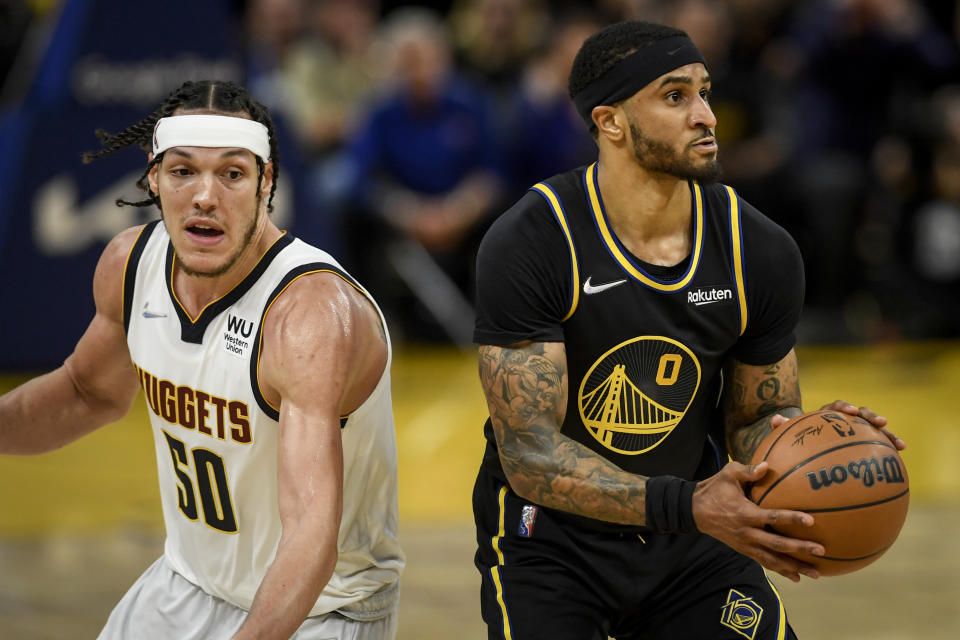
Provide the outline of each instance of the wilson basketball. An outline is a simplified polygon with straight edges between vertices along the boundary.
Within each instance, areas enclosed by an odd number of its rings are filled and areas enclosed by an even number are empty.
[[[864,419],[835,411],[821,410],[799,416],[777,428],[761,442],[752,459],[753,465],[766,460],[770,468],[762,480],[750,487],[748,495],[758,506],[803,511],[814,516],[815,526],[787,525],[776,527],[778,532],[791,537],[813,540],[822,544],[827,552],[823,558],[800,553],[795,557],[816,567],[822,575],[840,575],[860,569],[878,559],[895,541],[905,520],[909,502],[909,481],[906,468],[896,449],[886,436]]]

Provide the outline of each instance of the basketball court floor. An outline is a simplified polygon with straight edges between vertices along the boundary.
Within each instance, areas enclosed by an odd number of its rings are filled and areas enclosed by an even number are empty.
[[[953,640],[960,636],[960,474],[957,470],[960,441],[957,401],[960,390],[960,342],[870,347],[798,348],[805,409],[814,409],[839,397],[874,407],[909,444],[904,456],[911,481],[911,509],[898,542],[878,561],[857,573],[795,584],[774,575],[794,627],[803,640]],[[109,611],[134,580],[162,551],[162,532],[154,457],[142,399],[126,418],[58,452],[35,457],[0,457],[0,640],[50,640],[95,638]],[[472,565],[474,542],[469,496],[483,445],[481,430],[485,409],[473,355],[446,349],[399,351],[392,371],[400,461],[401,536],[408,558],[401,603],[399,640],[480,640],[486,637],[477,606],[479,577]],[[27,379],[23,376],[0,377],[0,393]]]

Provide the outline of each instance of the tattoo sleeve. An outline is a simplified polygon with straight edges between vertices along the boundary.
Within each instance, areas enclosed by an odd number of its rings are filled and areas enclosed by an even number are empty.
[[[726,367],[726,376],[729,381],[724,392],[723,407],[728,449],[732,458],[740,462],[748,463],[760,442],[771,430],[770,422],[775,414],[789,418],[802,413],[796,353],[792,350],[780,361],[766,366],[752,366],[732,360]]]
[[[626,472],[593,451],[561,433],[560,428],[566,411],[568,382],[565,349],[563,343],[529,343],[515,347],[481,346],[479,352],[479,371],[497,441],[501,463],[513,489],[517,494],[542,505],[588,517],[618,523],[644,525],[645,477]]]

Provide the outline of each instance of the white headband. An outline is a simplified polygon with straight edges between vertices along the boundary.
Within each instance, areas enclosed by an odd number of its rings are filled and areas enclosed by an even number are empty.
[[[249,150],[266,162],[270,160],[270,147],[267,127],[260,123],[246,118],[216,115],[181,115],[158,119],[153,134],[153,152],[154,156],[173,147],[182,146],[224,148],[238,147]]]

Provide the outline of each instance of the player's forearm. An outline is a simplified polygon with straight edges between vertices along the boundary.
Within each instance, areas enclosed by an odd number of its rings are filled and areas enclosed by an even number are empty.
[[[513,490],[519,495],[544,506],[611,522],[640,525],[645,523],[645,478],[626,472],[591,450],[561,433],[559,423],[565,411],[567,389],[565,347],[559,343],[523,343],[509,347],[482,345],[479,352],[479,370],[497,440],[501,462]]]
[[[725,371],[725,377],[730,382],[726,386],[722,402],[728,450],[731,457],[740,463],[748,463],[760,442],[771,430],[771,419],[778,414],[788,418],[801,414],[802,405],[796,353],[791,349],[780,361],[768,365],[752,366],[731,359]]]
[[[65,365],[57,370],[30,380],[0,398],[0,454],[37,454],[57,449],[104,425],[123,416],[127,409],[116,404],[97,400],[84,391],[75,381]]]
[[[555,426],[530,424],[522,435],[511,431],[500,445],[500,458],[512,489],[520,496],[544,506],[604,521],[641,526],[645,525],[646,477],[626,472],[581,444],[561,434]]]
[[[798,407],[783,407],[775,410],[769,414],[748,425],[728,429],[727,438],[728,451],[732,459],[745,464],[749,463],[760,442],[772,431],[771,422],[775,415],[780,415],[786,418],[790,418],[801,414],[802,410]]]
[[[292,531],[282,537],[275,558],[259,587],[246,620],[235,635],[233,640],[274,639],[285,639],[290,637],[305,620],[333,573],[337,559],[336,540],[337,530],[328,523],[316,521],[312,523],[302,522]]]

